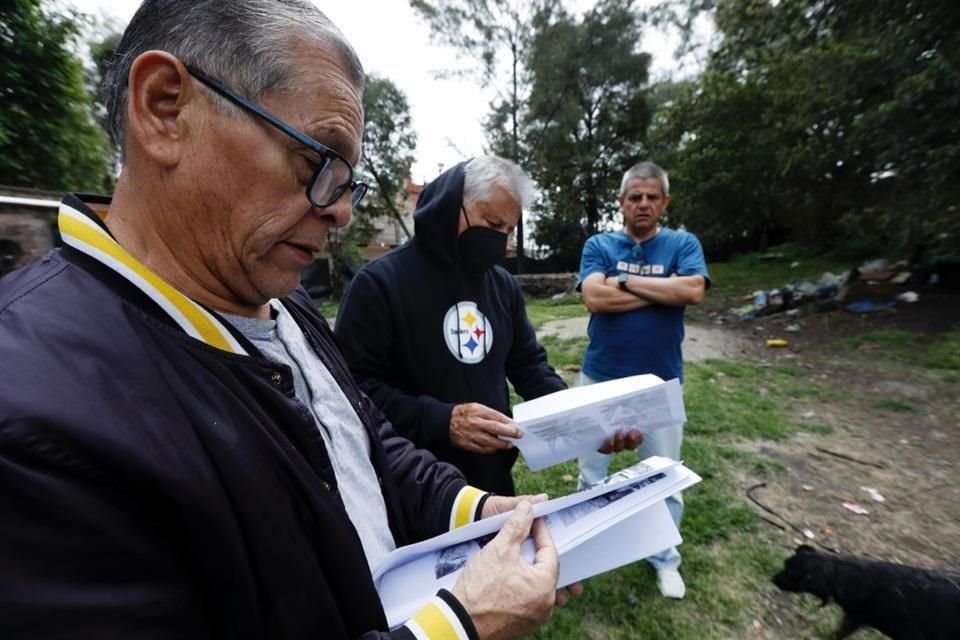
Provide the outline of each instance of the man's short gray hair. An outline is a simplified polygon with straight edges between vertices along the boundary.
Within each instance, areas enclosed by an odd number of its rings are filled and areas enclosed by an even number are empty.
[[[520,205],[522,209],[528,208],[533,199],[533,185],[531,180],[521,167],[506,159],[493,155],[477,157],[468,162],[465,167],[464,196],[464,206],[491,200],[493,186],[497,185],[505,189]]]
[[[628,183],[632,180],[637,179],[658,179],[661,183],[663,195],[669,195],[669,181],[667,172],[653,162],[640,162],[625,172],[621,184],[619,195],[622,196],[626,193]]]
[[[134,60],[148,50],[161,50],[178,57],[183,63],[196,67],[249,99],[256,99],[270,89],[290,89],[293,45],[297,39],[329,46],[340,56],[353,84],[362,92],[365,77],[362,66],[354,50],[334,24],[314,5],[304,0],[145,0],[140,6],[121,38],[104,79],[109,126],[114,140],[123,154],[124,142],[123,133],[130,71]],[[212,92],[211,98],[221,109],[240,111]]]

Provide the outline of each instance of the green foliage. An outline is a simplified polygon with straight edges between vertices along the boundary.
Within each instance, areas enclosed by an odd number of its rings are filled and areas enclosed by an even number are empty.
[[[96,103],[96,115],[98,123],[109,133],[110,126],[106,119],[106,97],[103,82],[116,49],[122,37],[122,32],[110,31],[100,39],[94,39],[90,44],[90,56],[95,69],[90,75],[91,94],[95,96]]]
[[[525,59],[531,35],[531,17],[538,7],[555,5],[559,0],[537,0],[533,2],[516,2],[511,0],[410,0],[411,7],[428,25],[433,39],[454,49],[459,57],[469,62],[469,67],[451,73],[477,76],[484,87],[496,87],[499,97],[493,102],[487,122],[488,140],[491,152],[514,161],[522,165],[526,165],[526,151],[521,142],[521,121],[527,99],[528,88],[525,78]],[[518,254],[518,271],[522,271],[522,259],[525,253],[524,222],[521,218],[516,228],[516,242]]]
[[[708,250],[725,251],[743,244],[761,247],[767,240],[785,236],[818,248],[851,247],[860,251],[912,251],[916,245],[939,251],[960,245],[960,131],[954,114],[960,105],[960,5],[949,0],[826,0],[693,0],[667,3],[678,16],[677,4],[687,4],[689,15],[712,10],[721,39],[703,75],[655,113],[651,143],[671,171],[676,187],[671,221],[683,223],[698,234]]]
[[[403,224],[402,210],[406,194],[406,184],[416,145],[416,135],[413,129],[406,96],[388,79],[368,74],[363,97],[363,105],[365,118],[361,160],[356,167],[357,180],[369,184],[370,191],[355,211],[350,225],[344,229],[332,230],[328,237],[327,247],[334,265],[331,275],[334,298],[339,298],[345,287],[339,264],[360,266],[363,261],[358,245],[369,243],[376,233],[375,220],[379,218],[393,218]],[[411,231],[403,227],[409,237]]]
[[[110,170],[110,149],[105,132],[97,125],[93,115],[94,101],[86,88],[83,65],[73,50],[84,24],[77,13],[61,13],[38,0],[7,0],[0,11],[0,84],[3,92],[3,107],[0,111],[0,184],[63,191],[108,191],[113,188]]]
[[[603,0],[578,18],[557,7],[543,7],[535,16],[528,66],[531,84],[529,107],[524,120],[524,141],[529,154],[528,168],[542,189],[538,212],[535,240],[575,268],[585,239],[597,231],[604,222],[615,219],[618,209],[614,198],[624,170],[639,159],[649,120],[646,91],[650,56],[636,49],[642,33],[630,0]]]
[[[566,11],[561,0],[538,0],[526,3],[509,0],[411,0],[411,6],[429,25],[434,39],[453,47],[462,57],[481,62],[473,68],[483,84],[499,90],[485,123],[490,151],[520,162],[540,185],[542,200],[536,205],[536,242],[575,269],[584,240],[617,212],[614,198],[623,170],[638,159],[649,119],[645,94],[650,56],[636,50],[641,34],[632,0],[601,0],[579,19]],[[524,243],[523,224],[517,226],[517,247],[522,254]]]
[[[371,188],[365,199],[357,209],[355,215],[361,218],[393,217],[402,222],[402,210],[406,194],[406,182],[409,176],[417,141],[406,97],[391,80],[372,75],[367,76],[363,100],[365,118],[362,157],[357,169],[361,181],[367,182]],[[405,229],[409,238],[411,230]]]

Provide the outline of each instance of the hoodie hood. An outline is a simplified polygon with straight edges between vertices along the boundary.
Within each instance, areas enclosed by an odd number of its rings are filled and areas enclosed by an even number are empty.
[[[458,229],[462,206],[466,164],[469,160],[457,164],[441,174],[424,188],[418,199],[414,215],[415,231],[414,242],[443,263],[452,265],[456,263]]]

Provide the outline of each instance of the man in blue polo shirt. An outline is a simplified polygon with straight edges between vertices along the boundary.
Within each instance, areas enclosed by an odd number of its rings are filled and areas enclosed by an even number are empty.
[[[686,305],[701,303],[710,282],[701,245],[692,233],[661,228],[659,221],[670,202],[668,174],[653,162],[643,162],[632,167],[624,174],[618,199],[624,218],[624,230],[594,235],[586,241],[582,254],[579,285],[586,306],[592,313],[588,329],[590,341],[583,361],[580,385],[641,374],[654,374],[666,380],[683,377],[681,346],[684,335],[683,317]],[[647,559],[657,572],[658,586],[663,596],[680,599],[685,595],[685,585],[678,571],[681,559],[675,547]],[[638,452],[641,459],[655,454],[679,460],[684,426],[680,425],[647,434]],[[606,476],[609,455],[594,453],[580,458],[580,485],[592,484]],[[682,496],[678,494],[666,501],[678,526],[683,510]]]

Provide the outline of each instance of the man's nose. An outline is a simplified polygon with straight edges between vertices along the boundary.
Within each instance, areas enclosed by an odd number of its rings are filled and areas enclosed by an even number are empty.
[[[350,222],[353,212],[352,199],[352,193],[350,189],[346,189],[336,201],[330,205],[324,208],[315,208],[317,215],[328,219],[332,227],[339,228],[346,226]]]

